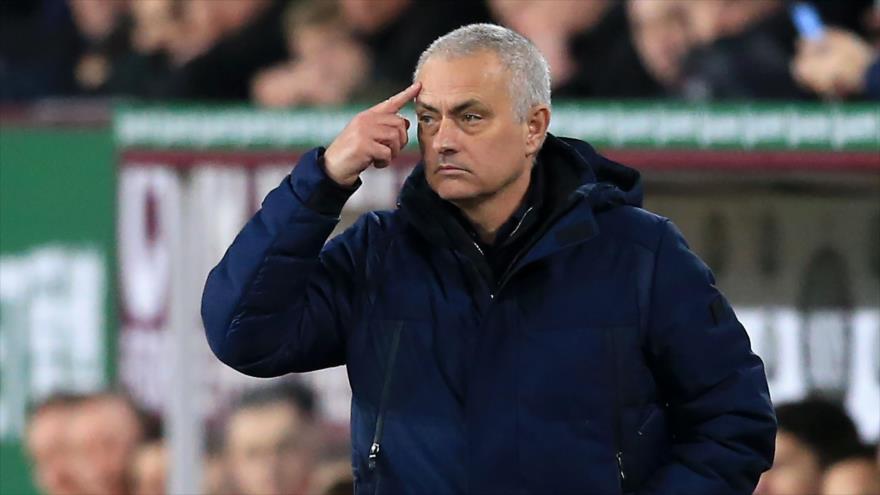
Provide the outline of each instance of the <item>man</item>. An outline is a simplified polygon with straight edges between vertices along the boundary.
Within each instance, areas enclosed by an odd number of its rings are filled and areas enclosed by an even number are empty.
[[[42,492],[48,495],[78,495],[84,492],[78,484],[73,465],[68,432],[68,423],[81,399],[78,395],[58,394],[50,397],[36,406],[30,414],[25,441],[27,450],[33,462],[33,471],[36,484]]]
[[[775,423],[761,360],[751,352],[747,336],[704,265],[687,248],[678,231],[667,220],[640,209],[641,189],[638,172],[601,157],[586,143],[547,134],[551,114],[549,68],[538,50],[522,36],[499,26],[481,24],[462,27],[436,40],[422,55],[411,87],[356,116],[326,150],[319,148],[304,155],[290,177],[271,193],[208,278],[201,309],[210,345],[220,360],[251,376],[273,376],[346,364],[353,393],[351,427],[356,493],[750,493],[772,458]],[[365,214],[353,227],[324,245],[363,169],[386,166],[407,142],[407,122],[395,113],[415,97],[422,160],[404,185],[396,211]]]
[[[296,383],[281,383],[247,391],[235,405],[225,425],[224,454],[228,471],[235,486],[236,492],[242,495],[293,495],[306,493],[308,478],[314,467],[317,443],[314,413],[314,399],[311,391]]]
[[[774,467],[762,475],[756,494],[761,495],[789,495],[818,492],[823,483],[823,475],[827,469],[841,462],[859,455],[863,450],[854,424],[841,406],[819,398],[809,398],[799,402],[781,405],[776,410],[778,422],[778,433],[776,440]],[[830,480],[836,485],[840,481]],[[837,491],[832,493],[850,493]]]
[[[116,495],[128,493],[128,464],[145,434],[143,419],[139,411],[127,397],[116,393],[100,393],[85,398],[77,407],[68,424],[73,459],[78,486],[82,487],[81,493],[87,493],[91,495]]]

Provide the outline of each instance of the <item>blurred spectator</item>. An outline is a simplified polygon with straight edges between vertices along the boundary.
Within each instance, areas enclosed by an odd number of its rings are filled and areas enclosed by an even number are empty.
[[[101,91],[105,94],[119,96],[150,97],[157,94],[157,90],[170,73],[169,55],[176,40],[182,39],[179,13],[174,0],[138,0],[129,3],[129,16],[127,20],[127,53],[114,59],[109,76]]]
[[[836,99],[863,96],[873,99],[880,99],[880,53],[854,33],[839,29],[829,28],[820,40],[799,40],[797,55],[792,66],[793,75],[800,85],[826,99]]]
[[[136,51],[144,53],[156,53],[168,47],[179,33],[179,20],[173,0],[138,0],[130,4],[131,13],[133,20],[133,25],[131,35],[131,45]]]
[[[552,2],[546,2],[542,0],[488,0],[491,13],[498,22],[526,36],[536,45],[547,60],[551,73],[551,79],[554,89],[567,83],[571,80],[579,68],[571,49],[570,42],[577,33],[592,30],[612,6],[611,0],[596,0],[588,2],[577,0],[556,0]]]
[[[551,2],[540,0],[487,0],[495,20],[523,34],[535,43],[547,59],[550,66],[554,95],[562,97],[618,97],[653,96],[659,89],[641,65],[631,41],[623,2],[616,0],[598,0],[587,2],[576,0],[559,0]]]
[[[694,45],[694,36],[689,30],[686,8],[681,0],[629,0],[628,5],[628,16],[634,42],[643,65],[658,84],[671,93],[679,92],[682,80],[682,66],[687,53]]]
[[[812,398],[799,402],[782,405],[776,408],[778,427],[775,458],[772,468],[763,474],[755,492],[756,495],[788,495],[816,493],[822,483],[823,471],[830,466],[859,453],[862,449],[858,435],[853,423],[841,406],[820,398]]]
[[[368,79],[371,87],[364,89],[363,95],[371,99],[382,94],[384,100],[388,88],[402,89],[411,82],[413,70],[422,51],[436,38],[463,25],[488,21],[489,15],[483,2],[479,1],[464,2],[399,0],[339,0],[343,17],[348,25],[368,49],[373,64]]]
[[[315,401],[312,391],[297,382],[286,381],[246,391],[233,407],[225,427],[224,449],[227,468],[233,479],[237,493],[241,495],[282,495],[303,494],[308,492],[317,457],[316,450],[319,444],[318,431],[315,415]]]
[[[128,493],[127,481],[128,467],[132,455],[145,434],[145,428],[140,413],[129,399],[121,395],[113,393],[102,393],[86,398],[78,404],[68,424],[77,483],[82,489],[81,493],[92,495],[116,495]]]
[[[154,440],[140,444],[133,454],[129,468],[129,494],[134,495],[164,495],[166,491],[166,485],[168,469],[168,457],[164,443],[160,440]]]
[[[851,457],[833,464],[824,472],[821,495],[880,495],[880,471],[869,452],[864,455]]]
[[[285,32],[289,51],[293,60],[262,71],[255,77],[252,88],[253,100],[261,105],[271,107],[285,107],[303,105],[337,105],[352,99],[367,77],[370,63],[366,49],[356,40],[346,25],[340,13],[338,2],[323,0],[302,0],[289,8],[285,16]]]
[[[156,96],[173,99],[247,100],[250,94],[250,82],[256,71],[286,59],[285,41],[282,29],[282,15],[287,2],[280,0],[188,0],[182,3],[180,40],[171,43],[169,47],[171,62],[178,64],[156,92]]]
[[[796,33],[782,0],[702,0],[698,2],[683,1],[687,22],[687,30],[695,45],[690,51],[683,65],[684,84],[682,94],[685,98],[695,100],[728,99],[792,99],[804,97],[790,74],[788,67],[794,52]]]
[[[82,51],[78,57],[74,71],[74,76],[78,89],[85,94],[106,94],[114,91],[110,81],[114,74],[114,69],[119,60],[126,56],[130,49],[129,38],[130,22],[127,16],[128,3],[124,0],[68,0],[72,17],[81,38]]]
[[[130,96],[153,99],[253,100],[264,106],[322,105],[374,99],[407,84],[420,51],[437,36],[464,24],[489,21],[490,16],[530,37],[549,59],[556,96],[614,98],[677,96],[695,100],[721,99],[802,98],[816,94],[824,98],[880,98],[880,57],[859,35],[880,43],[880,9],[872,0],[812,1],[829,28],[826,41],[796,44],[797,36],[783,0],[483,0],[466,3],[432,0],[37,0],[29,1],[0,1],[0,101],[21,100],[49,96]],[[294,5],[291,15],[282,15],[288,5]]]
[[[31,413],[25,436],[25,445],[33,463],[33,469],[36,485],[45,495],[81,495],[84,491],[83,487],[77,484],[78,479],[76,475],[68,432],[68,426],[76,408],[83,398],[75,395],[62,394],[52,396],[35,407]]]

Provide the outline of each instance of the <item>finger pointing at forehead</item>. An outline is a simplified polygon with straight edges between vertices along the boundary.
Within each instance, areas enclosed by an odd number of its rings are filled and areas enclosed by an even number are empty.
[[[392,96],[371,108],[370,110],[376,112],[381,112],[396,113],[408,102],[415,98],[418,94],[421,88],[421,82],[416,82],[411,85],[399,93]]]

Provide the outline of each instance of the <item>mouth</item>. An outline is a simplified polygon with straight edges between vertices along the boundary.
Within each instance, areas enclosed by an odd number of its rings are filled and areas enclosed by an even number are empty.
[[[457,166],[448,164],[442,164],[438,166],[436,173],[441,174],[451,174],[466,173],[469,171],[462,167]]]

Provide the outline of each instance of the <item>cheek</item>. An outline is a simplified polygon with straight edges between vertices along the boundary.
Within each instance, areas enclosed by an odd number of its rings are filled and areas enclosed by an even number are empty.
[[[513,165],[522,161],[525,154],[523,143],[516,141],[514,137],[479,141],[474,148],[474,157],[482,176],[488,180],[497,181],[505,181],[517,170]]]
[[[429,157],[425,154],[431,149],[431,144],[430,137],[425,135],[422,131],[420,125],[417,135],[418,144],[421,155],[426,161]]]

